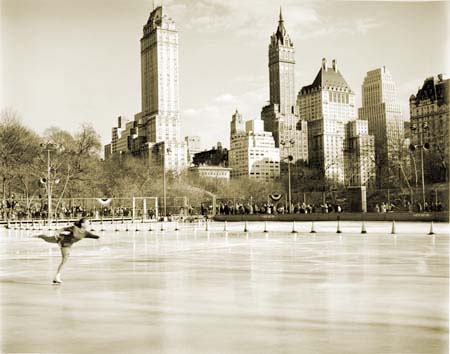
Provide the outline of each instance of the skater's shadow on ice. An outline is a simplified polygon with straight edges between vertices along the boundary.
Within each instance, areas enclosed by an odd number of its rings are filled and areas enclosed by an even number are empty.
[[[45,287],[52,286],[53,284],[48,282],[42,281],[44,282],[30,281],[26,279],[20,280],[22,279],[0,279],[0,285],[3,284],[13,284],[32,285],[44,286]]]

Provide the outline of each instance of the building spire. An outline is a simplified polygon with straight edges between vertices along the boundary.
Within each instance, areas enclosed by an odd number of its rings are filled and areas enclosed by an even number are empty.
[[[284,26],[284,22],[282,14],[282,9],[280,5],[279,21],[277,29],[276,36],[279,42],[282,42],[280,43],[284,44],[284,42],[286,34],[286,30]]]

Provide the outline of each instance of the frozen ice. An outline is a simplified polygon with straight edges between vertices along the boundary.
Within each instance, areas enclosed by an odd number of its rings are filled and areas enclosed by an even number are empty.
[[[182,224],[176,233],[173,224],[166,224],[163,233],[158,224],[153,225],[154,232],[147,231],[149,224],[136,224],[125,233],[125,225],[119,225],[119,233],[110,224],[103,233],[96,227],[101,240],[83,240],[74,245],[60,285],[52,285],[51,281],[60,259],[58,247],[30,237],[41,231],[23,230],[0,230],[1,334],[1,352],[6,353],[318,353],[448,353],[449,245],[449,224],[434,224],[435,235],[427,235],[430,225],[426,223],[396,223],[396,235],[391,235],[391,224],[386,222],[366,222],[367,234],[361,235],[359,222],[341,222],[342,234],[336,234],[336,222],[315,222],[316,234],[310,234],[311,223],[295,223],[296,233],[292,233],[293,223],[267,223],[268,233],[263,233],[264,223],[248,223],[249,233],[243,233],[244,222],[228,223],[226,233],[223,223],[210,223],[206,232],[205,224]]]

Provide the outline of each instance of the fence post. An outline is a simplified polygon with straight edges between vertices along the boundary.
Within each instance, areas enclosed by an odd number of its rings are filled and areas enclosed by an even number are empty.
[[[143,219],[146,218],[147,214],[147,205],[145,197],[144,196],[143,203],[143,213],[142,217]]]
[[[132,223],[134,223],[136,207],[136,201],[134,195],[132,198]]]
[[[217,196],[213,195],[212,200],[212,215],[215,216],[216,214],[216,197]]]

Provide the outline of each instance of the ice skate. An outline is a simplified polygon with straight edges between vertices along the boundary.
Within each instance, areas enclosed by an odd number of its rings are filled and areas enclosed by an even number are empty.
[[[61,284],[62,282],[60,275],[61,274],[57,274],[54,279],[53,282],[53,284]]]

